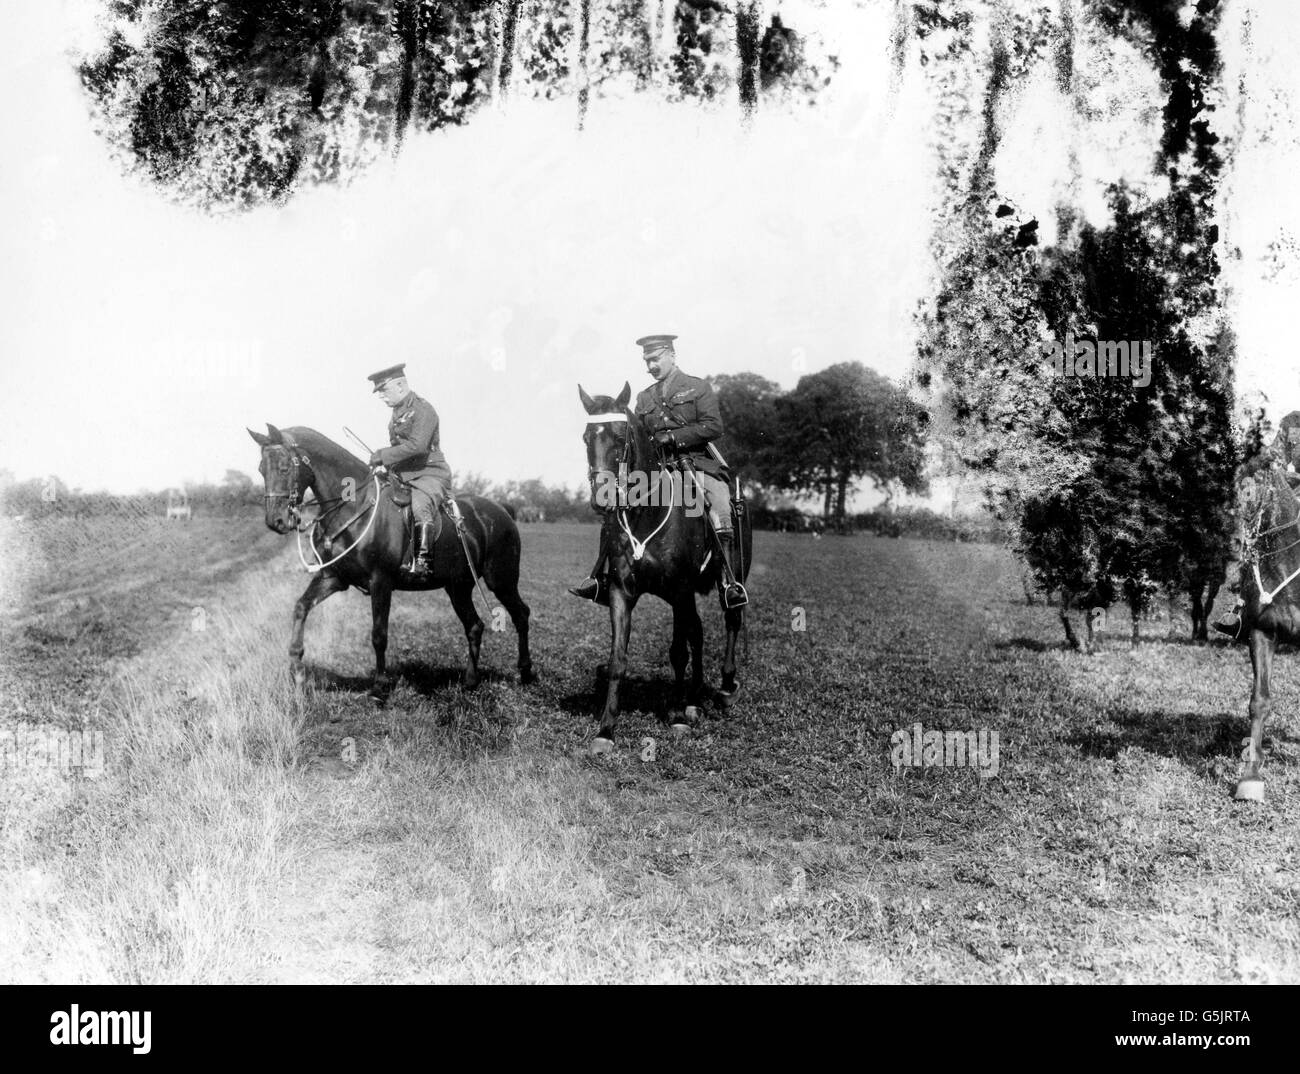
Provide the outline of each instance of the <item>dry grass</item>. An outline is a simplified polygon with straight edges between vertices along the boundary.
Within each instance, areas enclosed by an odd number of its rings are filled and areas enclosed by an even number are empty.
[[[368,601],[345,593],[315,611],[307,635],[314,682],[297,698],[286,677],[288,611],[303,582],[284,550],[245,573],[182,580],[203,599],[209,629],[195,634],[183,614],[122,658],[110,629],[88,718],[107,732],[110,772],[97,782],[23,769],[0,788],[5,858],[0,870],[0,976],[22,981],[1300,981],[1300,757],[1294,734],[1300,679],[1294,656],[1281,656],[1265,805],[1230,801],[1249,679],[1243,651],[1150,639],[1136,652],[1113,640],[1092,660],[1062,650],[1053,609],[1024,607],[1013,562],[996,548],[899,541],[758,535],[750,657],[739,707],[679,741],[662,734],[655,715],[666,697],[668,614],[661,606],[638,608],[620,751],[596,762],[584,753],[597,707],[591,672],[608,644],[602,614],[564,595],[561,583],[585,569],[594,529],[525,527],[525,597],[533,606],[540,686],[525,691],[513,680],[514,634],[488,635],[483,687],[468,693],[458,685],[464,640],[444,596],[398,595],[389,650],[399,678],[388,707],[377,710],[364,694],[370,664]],[[1000,730],[1001,776],[984,782],[970,769],[893,770],[889,734],[918,721],[931,728]],[[25,614],[63,597],[38,575],[26,583]],[[707,607],[711,673],[718,634],[716,609]],[[656,760],[643,764],[637,742],[655,736]],[[804,608],[807,631],[791,630],[793,607]],[[69,650],[89,635],[68,627]]]

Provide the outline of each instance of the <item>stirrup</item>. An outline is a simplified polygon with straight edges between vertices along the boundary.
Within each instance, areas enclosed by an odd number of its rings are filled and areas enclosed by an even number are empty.
[[[588,600],[605,606],[609,605],[608,586],[599,579],[589,576],[576,586],[568,588],[568,592],[582,599]]]
[[[1240,617],[1234,612],[1225,616],[1211,625],[1217,631],[1235,639],[1240,632],[1242,624]]]
[[[723,584],[722,589],[722,602],[725,610],[732,610],[746,606],[749,602],[746,589],[738,580],[734,580],[729,584]]]

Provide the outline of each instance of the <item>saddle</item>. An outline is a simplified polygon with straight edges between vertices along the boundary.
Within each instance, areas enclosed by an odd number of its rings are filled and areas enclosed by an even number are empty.
[[[413,513],[411,509],[411,487],[403,481],[392,479],[391,474],[388,483],[388,494],[392,503],[401,510],[402,514],[405,538],[401,569],[406,572],[413,566],[418,549],[418,540]],[[444,515],[455,524],[450,511],[450,505],[459,494],[456,490],[449,489],[434,517],[434,561],[438,560],[437,544],[442,532]]]

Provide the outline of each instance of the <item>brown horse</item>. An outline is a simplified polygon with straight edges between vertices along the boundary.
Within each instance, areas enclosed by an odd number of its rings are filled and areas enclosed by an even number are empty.
[[[268,527],[280,534],[310,529],[311,562],[302,556],[313,578],[296,604],[289,652],[295,681],[301,686],[306,676],[303,664],[305,620],[313,607],[333,594],[353,586],[371,596],[372,640],[377,665],[371,695],[382,701],[390,688],[385,662],[392,591],[446,589],[465,631],[469,649],[464,684],[471,688],[479,683],[478,661],[483,625],[473,604],[474,574],[478,574],[503,604],[517,631],[519,680],[526,684],[535,680],[528,644],[529,609],[518,593],[520,538],[515,522],[500,505],[478,496],[455,496],[464,522],[465,540],[474,564],[472,573],[463,544],[451,519],[444,516],[432,557],[432,575],[416,579],[401,569],[409,535],[402,509],[394,503],[388,487],[352,454],[311,428],[295,427],[282,431],[268,424],[268,436],[248,430],[263,451],[259,469],[265,482],[265,520]],[[312,490],[322,513],[307,526],[298,512],[307,489]]]
[[[703,629],[694,599],[718,585],[721,554],[688,464],[661,454],[638,417],[628,407],[632,389],[626,383],[618,397],[590,396],[579,386],[579,393],[588,416],[585,438],[592,506],[602,513],[612,547],[609,556],[609,595],[611,642],[606,699],[592,753],[610,751],[619,710],[619,689],[625,673],[632,611],[641,595],[653,594],[673,608],[673,636],[669,655],[675,674],[671,724],[676,733],[690,729],[704,691],[702,659]],[[737,691],[735,643],[743,625],[743,608],[724,610],[726,635],[721,688],[713,697],[722,708],[729,705]],[[742,514],[737,526],[738,577],[743,583],[751,560],[751,534]],[[690,686],[685,681],[688,649],[691,662]]]
[[[1300,505],[1279,463],[1267,458],[1244,476],[1239,488],[1242,511],[1240,595],[1244,602],[1239,633],[1246,632],[1253,670],[1253,685],[1249,708],[1252,723],[1250,737],[1244,741],[1245,770],[1235,789],[1234,798],[1259,801],[1265,796],[1261,771],[1264,723],[1271,713],[1270,684],[1273,657],[1278,640],[1300,645]]]

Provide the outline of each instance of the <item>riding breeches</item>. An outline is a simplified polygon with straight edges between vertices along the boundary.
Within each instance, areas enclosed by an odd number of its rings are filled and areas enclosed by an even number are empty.
[[[708,506],[710,520],[716,532],[721,535],[732,533],[731,503],[729,483],[705,472],[695,471],[694,475],[703,489]]]
[[[418,523],[434,523],[437,517],[436,513],[446,495],[446,487],[441,477],[430,474],[420,474],[407,479],[411,487],[411,510],[414,521]]]

